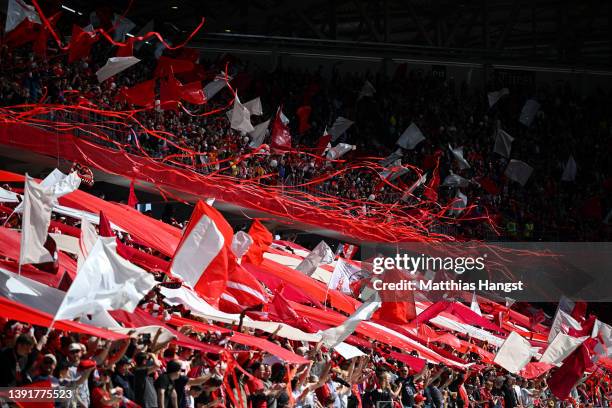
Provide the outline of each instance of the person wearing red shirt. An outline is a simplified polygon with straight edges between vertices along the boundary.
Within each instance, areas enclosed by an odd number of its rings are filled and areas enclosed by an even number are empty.
[[[92,391],[91,392],[91,408],[95,408],[118,407],[122,401],[122,391],[120,387],[112,389],[110,387],[110,383],[112,372],[111,370],[102,370],[100,373],[99,381],[96,382]]]

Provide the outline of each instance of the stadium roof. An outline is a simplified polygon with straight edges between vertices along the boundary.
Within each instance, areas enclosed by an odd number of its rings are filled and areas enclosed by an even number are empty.
[[[176,0],[162,0],[153,2],[134,1],[127,16],[141,27],[151,19],[156,21],[155,29],[169,36],[180,37],[195,27],[202,15],[208,19],[205,28],[197,40],[203,46],[241,44],[267,44],[271,47],[281,45],[295,47],[322,46],[329,47],[353,47],[357,53],[362,46],[367,54],[374,44],[379,52],[402,57],[413,55],[472,60],[495,63],[509,62],[555,66],[606,67],[612,62],[611,46],[612,34],[609,22],[612,17],[612,4],[599,0],[576,2],[565,0],[481,0],[477,1],[431,0],[378,0],[374,1],[354,0],[304,0],[299,2],[274,0],[224,1]],[[67,0],[66,5],[83,12],[84,16],[100,5],[110,7],[117,12],[127,10],[127,1],[105,1]]]

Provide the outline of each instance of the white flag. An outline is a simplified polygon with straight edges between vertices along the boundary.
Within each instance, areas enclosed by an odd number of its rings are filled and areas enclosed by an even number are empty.
[[[492,107],[504,96],[509,94],[509,92],[508,88],[502,88],[501,90],[497,91],[489,92],[488,94],[488,98],[489,106]]]
[[[403,201],[407,200],[412,194],[415,189],[421,185],[425,184],[427,180],[427,173],[423,173],[423,175],[416,180],[407,190],[403,193],[402,198]]]
[[[608,357],[612,356],[612,326],[600,321],[596,319],[591,336],[595,338],[599,338],[603,344],[598,344],[595,348],[595,352]]]
[[[204,87],[204,93],[208,102],[220,91],[227,85],[225,75],[223,72],[216,76],[214,80],[208,83]],[[227,81],[230,81],[232,78],[228,75]]]
[[[441,186],[446,187],[465,187],[469,186],[470,182],[469,180],[462,177],[456,174],[452,173],[446,177],[441,185]]]
[[[22,0],[9,0],[8,4],[6,21],[5,26],[5,32],[9,32],[16,28],[18,25],[26,19],[33,23],[41,24],[41,21],[35,7],[27,4]]]
[[[398,160],[399,160],[403,157],[403,153],[401,148],[398,148],[398,149],[385,158],[385,159],[381,160],[380,165],[384,167],[388,167]]]
[[[476,293],[474,292],[472,297],[470,309],[474,312],[480,316],[482,316],[482,313],[478,302]]]
[[[334,258],[334,254],[330,247],[323,241],[322,241],[294,268],[306,275],[311,276],[315,272],[317,267],[321,264],[329,264],[333,262]]]
[[[587,336],[578,338],[559,332],[548,346],[540,359],[540,362],[557,365],[561,363],[566,358],[588,338]]]
[[[241,259],[244,254],[248,251],[250,247],[253,243],[253,240],[250,235],[243,231],[239,231],[234,234],[231,245],[232,252],[235,254],[238,259]]]
[[[26,174],[23,205],[22,228],[20,255],[19,264],[54,262],[53,256],[44,246],[47,239],[51,215],[54,199],[53,186],[46,187],[36,183],[33,178]]]
[[[533,168],[524,162],[519,160],[512,159],[508,164],[504,172],[505,176],[512,180],[517,182],[523,186],[525,185],[533,172]]]
[[[251,139],[250,144],[249,142],[249,147],[254,148],[260,147],[268,133],[268,129],[270,120],[266,121],[254,126],[254,130],[248,133]]]
[[[153,275],[127,261],[116,252],[117,245],[115,237],[100,237],[97,241],[67,292],[61,305],[55,317],[57,319],[71,319],[105,310],[125,310],[132,313],[142,298],[157,284]]]
[[[358,357],[365,356],[366,354],[356,347],[343,342],[342,342],[335,346],[333,350],[345,359],[345,360],[349,360],[353,358]]]
[[[230,124],[230,127],[235,130],[245,133],[254,131],[254,128],[250,121],[250,113],[248,109],[241,103],[237,95],[236,96],[234,102]]]
[[[515,332],[511,332],[499,349],[494,359],[494,362],[508,371],[513,374],[515,374],[522,370],[530,361],[532,356],[530,344],[531,343]]]
[[[126,57],[113,57],[109,58],[104,66],[99,69],[96,73],[97,78],[99,82],[102,82],[132,66],[136,64],[141,61],[139,59],[133,56],[128,56]]]
[[[371,97],[375,94],[376,90],[372,84],[367,80],[366,80],[363,85],[361,90],[359,94],[358,100],[359,100],[364,97]]]
[[[135,23],[125,17],[122,16],[115,13],[114,15],[113,22],[114,31],[113,34],[113,40],[119,42],[124,41],[125,35],[131,31],[136,25]]]
[[[79,271],[87,258],[88,255],[98,239],[98,235],[94,226],[87,217],[81,217],[81,232],[79,242],[78,252],[77,257],[77,271]]]
[[[390,182],[391,182],[400,177],[406,174],[410,171],[410,169],[402,166],[401,167],[401,163],[399,167],[390,172],[386,171],[382,173],[386,173],[385,174],[383,178]]]
[[[569,314],[565,312],[559,307],[557,310],[549,332],[548,342],[551,343],[557,335],[559,333],[568,333],[569,329],[572,328],[578,330],[582,329],[582,325]]]
[[[365,320],[369,320],[382,304],[379,297],[378,292],[375,292],[374,299],[364,303],[349,317],[341,325],[319,332],[321,335],[323,344],[327,347],[334,347],[343,341],[354,332],[360,322]]]
[[[522,109],[519,119],[519,122],[528,127],[531,125],[537,114],[540,108],[540,104],[536,101],[532,99],[528,99]]]
[[[24,276],[15,274],[0,267],[0,295],[4,297],[47,313],[54,314],[60,305],[65,294],[64,292]]]
[[[566,164],[564,168],[561,180],[570,182],[571,181],[575,181],[576,177],[577,169],[577,165],[573,157],[573,155],[570,155]]]
[[[19,202],[18,195],[18,194],[11,191],[0,188],[0,202],[7,202],[14,203]]]
[[[263,111],[261,101],[259,97],[244,103],[244,106],[247,108],[251,115],[253,115],[258,116],[263,114]]]
[[[328,289],[333,289],[338,290],[346,294],[351,294],[350,283],[355,279],[356,275],[361,269],[347,262],[340,257],[337,262],[331,277],[328,283]]]
[[[494,152],[499,154],[504,157],[509,158],[510,156],[511,148],[514,138],[502,129],[498,127],[496,134],[496,136],[494,148]]]
[[[357,146],[344,143],[340,143],[335,146],[331,148],[327,151],[326,157],[331,160],[336,160],[338,159],[348,152],[356,149],[356,147]]]
[[[38,184],[44,188],[51,188],[53,192],[54,206],[57,206],[58,200],[61,197],[74,191],[79,187],[81,180],[76,172],[66,175],[57,169],[55,169]],[[21,213],[23,208],[23,203],[21,203],[13,210],[17,213]]]
[[[467,202],[468,202],[467,196],[463,194],[460,190],[457,190],[456,196],[451,205],[451,208],[449,212],[450,215],[457,216],[462,212],[464,211],[467,206]]]
[[[461,169],[467,169],[471,167],[470,165],[464,157],[463,154],[463,147],[457,147],[453,149],[451,145],[449,143],[449,148],[455,159],[458,161],[460,170]]]
[[[331,140],[334,141],[344,133],[354,122],[346,118],[342,117],[338,117],[332,126],[328,131],[328,133],[331,137]]]
[[[420,143],[426,139],[418,127],[415,123],[411,123],[409,127],[407,128],[397,140],[396,145],[408,150],[412,150]]]

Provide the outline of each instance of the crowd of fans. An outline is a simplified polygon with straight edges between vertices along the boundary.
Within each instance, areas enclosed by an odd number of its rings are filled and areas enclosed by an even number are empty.
[[[0,387],[18,387],[33,384],[42,389],[44,383],[73,391],[73,398],[57,399],[55,407],[133,407],[178,407],[182,408],[235,406],[250,407],[348,408],[451,407],[511,408],[516,407],[608,407],[611,389],[607,381],[588,380],[577,386],[568,400],[562,403],[551,396],[544,377],[528,381],[489,364],[463,372],[441,365],[428,364],[418,371],[377,351],[347,361],[318,344],[304,344],[257,332],[253,332],[311,360],[307,365],[285,364],[274,356],[255,351],[244,353],[237,347],[226,344],[226,351],[236,352],[238,367],[233,368],[225,354],[206,353],[176,346],[174,342],[160,342],[157,335],[151,337],[134,335],[128,340],[111,341],[39,328],[12,321],[4,321],[1,332],[0,371]],[[220,333],[198,334],[186,325],[181,331],[205,343],[218,344],[224,342]],[[482,364],[474,352],[461,353],[448,347],[449,353],[473,363]],[[373,342],[374,350],[387,350]],[[236,378],[227,379],[230,370]]]
[[[612,182],[609,172],[610,125],[606,91],[586,97],[576,94],[568,84],[511,86],[509,95],[490,108],[484,90],[430,74],[421,69],[399,70],[394,76],[333,73],[331,78],[324,77],[321,69],[314,72],[278,67],[272,74],[230,57],[230,73],[234,75],[233,83],[242,101],[260,96],[265,115],[251,118],[255,124],[274,116],[279,105],[288,119],[297,153],[258,155],[238,159],[251,151],[249,136],[231,129],[226,115],[194,116],[182,110],[147,109],[135,116],[146,129],[170,132],[177,144],[200,154],[184,159],[186,164],[203,172],[216,171],[243,179],[257,179],[261,182],[295,186],[346,167],[346,163],[314,159],[310,153],[325,130],[340,116],[354,120],[355,124],[337,140],[358,147],[343,158],[353,162],[363,156],[384,157],[396,149],[394,142],[411,122],[417,123],[426,138],[416,149],[403,151],[403,163],[420,167],[432,178],[431,157],[437,151],[441,151],[440,176],[442,182],[451,171],[471,181],[462,191],[476,207],[465,218],[491,215],[505,239],[524,240],[603,240],[610,235],[607,220]],[[117,97],[121,90],[151,78],[157,62],[151,55],[139,55],[143,60],[135,66],[100,84],[94,74],[117,49],[98,42],[88,58],[69,64],[61,54],[45,59],[33,57],[27,47],[2,49],[2,77],[0,81],[0,101],[4,106],[37,102],[74,104],[91,103],[103,109],[118,111],[136,108],[121,102]],[[381,184],[380,171],[360,169],[345,172],[304,188],[315,194],[328,194],[354,200],[409,204],[401,200],[404,190],[416,180],[416,174],[410,172],[394,181],[397,189]],[[492,151],[498,126],[514,136],[511,156],[530,164],[535,170],[525,187],[509,180],[503,174],[509,160]],[[131,152],[164,159],[180,150],[134,125],[134,132],[107,133],[132,147]],[[463,221],[459,215],[455,233],[468,237],[490,238],[496,235],[484,223]],[[530,128],[519,123],[518,118],[524,102],[531,97],[537,99],[542,106]],[[191,111],[213,110],[227,105],[233,96],[226,87],[203,107],[186,105]],[[579,165],[575,182],[561,182],[561,172],[571,154]],[[462,147],[471,168],[461,171],[454,163],[448,144]],[[201,62],[206,69],[206,81],[211,80],[229,62],[227,58],[211,63]],[[438,190],[438,200],[443,206],[455,198],[457,188],[441,186]],[[312,108],[307,128],[300,133],[297,112],[303,105]],[[375,94],[363,97],[360,93],[366,79],[374,86]],[[501,88],[503,84],[492,81],[486,85],[489,91]],[[419,198],[423,186],[413,192]],[[141,148],[135,147],[137,137]]]
[[[60,407],[142,407],[205,408],[238,406],[245,408],[291,407],[306,408],[450,408],[606,407],[612,392],[609,375],[602,369],[584,377],[572,392],[569,399],[560,402],[547,387],[548,372],[529,380],[510,373],[494,364],[492,360],[497,348],[489,343],[458,332],[451,333],[466,344],[457,348],[437,339],[426,344],[442,356],[470,366],[463,370],[442,364],[419,364],[420,352],[403,350],[373,339],[362,338],[358,345],[367,355],[348,360],[321,344],[289,340],[278,335],[235,325],[215,323],[218,328],[205,331],[195,326],[196,322],[211,324],[183,305],[165,301],[160,286],[174,288],[181,284],[167,278],[164,272],[151,270],[159,284],[140,301],[139,309],[156,319],[160,326],[172,325],[182,334],[202,343],[223,347],[220,353],[203,351],[181,346],[170,337],[162,335],[164,329],[146,333],[134,329],[128,333],[129,339],[112,341],[97,337],[24,324],[16,320],[0,319],[0,394],[3,387],[26,387],[71,390],[73,397],[57,399],[53,405]],[[232,342],[230,337],[235,331],[266,339],[309,360],[307,364],[288,364],[274,355]],[[78,227],[79,220],[54,214],[51,229],[57,233]],[[122,243],[162,258],[162,255],[124,233],[118,235]],[[20,216],[14,216],[4,225],[9,228],[20,228]],[[175,323],[174,317],[190,318],[192,323]],[[9,212],[4,212],[0,222],[7,221]],[[3,185],[6,190],[14,189],[9,185]]]
[[[356,122],[339,140],[358,146],[346,159],[358,160],[360,156],[384,157],[396,149],[394,142],[412,121],[418,125],[427,139],[413,151],[404,151],[403,162],[427,169],[428,158],[441,150],[441,181],[452,171],[473,181],[462,190],[475,205],[474,214],[494,213],[505,239],[601,240],[610,234],[603,220],[610,206],[610,133],[608,93],[601,92],[586,99],[574,93],[568,86],[513,88],[508,96],[490,109],[484,91],[430,75],[421,70],[399,71],[391,78],[380,75],[342,74],[335,71],[330,79],[317,72],[279,68],[270,73],[237,62],[233,70],[241,85],[236,85],[242,100],[261,97],[265,113],[257,122],[274,115],[279,105],[290,120],[294,147],[310,153],[325,129],[340,115]],[[455,332],[456,336],[474,345],[479,352],[437,344],[439,351],[473,366],[466,371],[429,363],[418,369],[388,356],[390,352],[403,352],[372,340],[367,356],[346,360],[321,345],[287,340],[274,334],[227,326],[269,340],[310,360],[306,365],[286,364],[269,353],[243,350],[219,332],[201,333],[186,325],[178,331],[203,343],[223,345],[225,352],[220,354],[192,350],[154,336],[132,333],[129,340],[113,341],[22,324],[5,318],[0,324],[0,387],[13,387],[45,382],[75,390],[75,398],[56,401],[58,407],[111,407],[177,408],[235,406],[254,408],[346,408],[475,407],[483,408],[608,406],[611,389],[607,376],[597,376],[580,383],[566,402],[553,398],[546,385],[546,374],[528,381],[493,365],[490,358],[496,347]],[[98,42],[87,59],[68,64],[61,53],[44,59],[30,56],[29,48],[1,48],[0,102],[4,107],[27,103],[91,103],[103,109],[121,110],[132,109],[115,98],[122,88],[150,78],[157,62],[147,55],[140,64],[99,85],[94,73],[115,50]],[[263,178],[261,182],[295,186],[347,164],[314,159],[305,153],[259,155],[233,161],[249,152],[249,137],[231,129],[224,113],[200,117],[177,111],[151,108],[135,115],[146,128],[170,132],[178,145],[200,152],[194,166],[203,172],[219,171],[238,178]],[[358,170],[334,176],[309,191],[356,200],[398,203],[403,193],[381,184],[376,171]],[[508,160],[493,152],[494,132],[500,125],[515,137],[511,155],[534,166],[534,173],[524,188],[502,176]],[[130,132],[108,133],[131,147],[130,152],[142,154],[133,137],[149,156],[162,159],[178,150],[136,127]],[[173,314],[197,320],[185,307],[168,305],[156,289],[139,305],[142,309],[157,306],[161,325]],[[517,123],[521,107],[528,97],[535,97],[543,106],[530,128]],[[489,232],[484,225],[457,220],[460,234],[481,239]],[[579,165],[576,182],[560,182],[561,172],[570,153]],[[462,146],[471,169],[457,169],[447,144]],[[310,128],[300,134],[295,111],[306,105],[311,106]],[[233,95],[226,88],[203,108],[209,110],[226,105]],[[438,201],[445,204],[456,194],[455,188],[440,187]],[[359,97],[366,78],[377,91],[371,96]],[[486,176],[500,191],[488,191],[478,182]],[[216,74],[226,61],[206,65],[207,71]],[[79,220],[53,219],[68,226]],[[210,164],[227,159],[229,163],[218,167]],[[410,185],[413,181],[408,174],[402,185]],[[17,217],[5,226],[18,227]],[[498,89],[502,84],[490,83],[488,89]],[[132,246],[127,235],[121,239]]]

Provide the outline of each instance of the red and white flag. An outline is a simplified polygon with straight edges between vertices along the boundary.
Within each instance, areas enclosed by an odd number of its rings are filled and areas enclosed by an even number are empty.
[[[337,262],[329,282],[328,283],[328,289],[335,289],[340,291],[346,294],[352,294],[351,290],[350,285],[353,281],[358,279],[358,275],[361,269],[356,266],[352,265],[340,258]]]
[[[253,243],[243,257],[243,262],[259,265],[263,262],[263,255],[268,249],[272,243],[273,237],[269,230],[257,219],[255,219],[252,224],[247,234],[251,237]]]
[[[41,21],[34,7],[25,3],[24,1],[20,0],[9,0],[8,4],[6,21],[5,26],[5,32],[9,32],[16,28],[20,23],[27,19],[29,21],[37,24],[41,24]]]
[[[292,139],[290,131],[287,125],[288,120],[283,120],[284,115],[282,111],[282,107],[279,107],[275,118],[272,125],[271,136],[271,147],[276,150],[291,150]]]
[[[229,312],[240,312],[245,308],[267,303],[267,297],[263,288],[260,283],[252,274],[239,264],[235,264],[229,273],[226,290],[221,296],[221,300],[230,303],[233,307],[229,308],[226,306],[224,311]]]
[[[174,255],[170,268],[172,275],[179,277],[189,285],[208,302],[214,305],[218,304],[219,298],[226,289],[229,270],[236,262],[235,256],[232,252],[231,247],[233,232],[232,228],[217,210],[203,202],[199,201],[194,208],[188,225]]]

